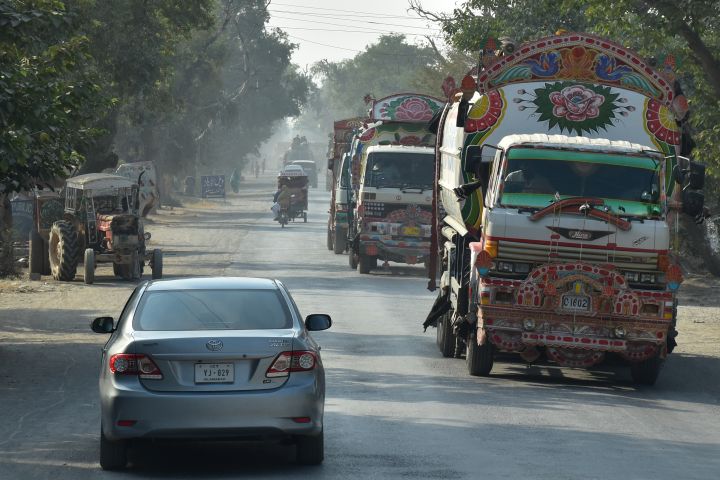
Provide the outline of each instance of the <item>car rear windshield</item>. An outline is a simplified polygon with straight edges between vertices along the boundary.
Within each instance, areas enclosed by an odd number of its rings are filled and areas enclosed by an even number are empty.
[[[135,330],[156,331],[236,330],[284,329],[292,327],[292,317],[284,299],[278,290],[194,290],[183,290],[150,291],[144,294],[134,315],[133,326]]]

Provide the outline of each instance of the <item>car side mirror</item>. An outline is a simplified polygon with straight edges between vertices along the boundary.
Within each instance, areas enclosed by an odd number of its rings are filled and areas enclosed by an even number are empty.
[[[306,329],[310,331],[320,331],[325,330],[331,327],[332,323],[331,316],[324,314],[311,314],[306,317],[305,322]]]
[[[114,332],[114,321],[112,317],[98,317],[93,320],[91,324],[91,328],[93,332],[97,333],[106,334]]]

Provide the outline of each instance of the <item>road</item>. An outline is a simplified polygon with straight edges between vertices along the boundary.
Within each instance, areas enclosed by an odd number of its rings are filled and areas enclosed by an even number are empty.
[[[151,245],[165,249],[165,276],[228,275],[275,277],[286,283],[303,313],[329,313],[335,322],[331,330],[314,334],[323,347],[323,360],[327,370],[326,459],[321,467],[297,467],[293,462],[293,447],[281,445],[198,444],[160,445],[139,444],[131,453],[130,478],[329,478],[358,479],[417,478],[553,478],[710,479],[720,475],[720,314],[720,301],[702,278],[685,294],[680,311],[681,347],[670,357],[655,388],[635,388],[626,370],[617,366],[591,372],[533,367],[506,361],[497,362],[491,378],[469,377],[463,360],[441,358],[436,348],[434,328],[423,334],[421,324],[433,300],[420,267],[400,266],[362,276],[347,267],[347,256],[330,253],[324,245],[328,192],[312,189],[308,223],[293,223],[283,230],[268,217],[273,178],[265,176],[244,186],[241,194],[228,200],[199,202],[174,210],[161,210],[145,227],[153,234]],[[100,350],[105,338],[89,331],[89,321],[96,316],[117,315],[134,285],[112,279],[108,267],[98,267],[95,286],[84,286],[80,273],[74,283],[0,281],[0,479],[55,479],[117,478],[121,475],[101,471],[98,464],[99,409],[97,387]]]

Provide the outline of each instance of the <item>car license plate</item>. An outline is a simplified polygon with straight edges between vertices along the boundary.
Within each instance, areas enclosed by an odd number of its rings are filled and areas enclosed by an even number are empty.
[[[234,363],[195,363],[195,383],[230,383],[234,382]]]
[[[403,231],[404,235],[411,236],[419,236],[420,234],[420,228],[418,227],[404,227]]]
[[[586,312],[590,310],[591,301],[589,297],[585,295],[563,295],[561,302],[561,308],[564,310],[576,312]]]

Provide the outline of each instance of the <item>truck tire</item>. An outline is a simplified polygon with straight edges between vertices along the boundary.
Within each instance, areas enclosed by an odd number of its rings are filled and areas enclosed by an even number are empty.
[[[360,274],[368,274],[372,269],[377,268],[377,257],[360,254],[359,259],[358,266],[358,270]]]
[[[437,321],[437,345],[443,357],[448,358],[454,357],[456,344],[456,338],[452,330],[452,318],[453,312],[449,310],[449,312],[440,317]]]
[[[334,247],[333,240],[333,233],[328,225],[327,232],[326,241],[326,245],[328,250],[332,251]]]
[[[354,270],[358,267],[358,256],[351,248],[348,257],[348,261],[350,268]]]
[[[84,284],[91,284],[94,282],[95,264],[95,251],[91,248],[87,248],[84,253]]]
[[[655,384],[658,377],[663,361],[657,356],[653,357],[643,361],[632,363],[630,367],[632,380],[633,379],[634,384],[651,386]]]
[[[44,266],[44,257],[47,253],[47,248],[41,236],[37,230],[32,229],[29,238],[29,272],[32,273],[43,274]]]
[[[154,249],[153,251],[151,267],[152,271],[152,279],[161,279],[163,275],[163,253],[161,249]]]
[[[334,233],[333,252],[336,254],[342,254],[345,250],[347,241],[346,236],[342,233],[345,231],[339,230],[337,227]]]
[[[468,371],[472,376],[488,376],[493,367],[494,359],[494,346],[487,340],[484,345],[481,346],[477,344],[477,338],[475,333],[472,333],[467,340],[467,347],[466,360]]]
[[[101,428],[100,443],[100,465],[103,470],[120,470],[125,468],[127,464],[127,441],[120,440],[118,441],[112,441],[106,438]]]
[[[76,275],[79,256],[78,236],[72,224],[66,221],[58,221],[53,224],[50,233],[48,247],[51,271],[54,279],[62,281],[72,281]]]

